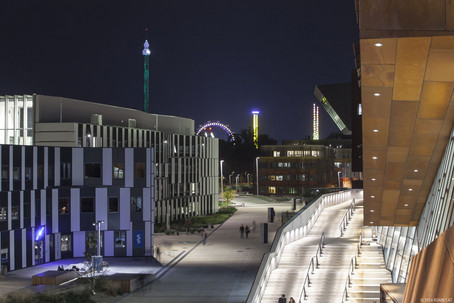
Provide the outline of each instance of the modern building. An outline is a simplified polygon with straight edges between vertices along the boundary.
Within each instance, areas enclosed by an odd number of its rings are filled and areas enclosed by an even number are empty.
[[[358,74],[362,98],[361,109],[363,136],[364,205],[364,225],[376,226],[378,241],[383,244],[387,268],[392,271],[394,283],[407,283],[403,302],[416,302],[424,299],[443,298],[452,300],[453,295],[452,256],[454,241],[445,235],[452,232],[454,220],[453,177],[454,76],[454,5],[449,1],[376,1],[364,0],[356,2],[360,33]]]
[[[335,168],[335,148],[321,145],[300,144],[273,145],[261,145],[260,156],[258,163],[258,187],[260,195],[303,195],[305,188],[313,188],[337,186],[337,176]]]
[[[0,136],[2,169],[0,195],[0,246],[3,264],[12,270],[62,258],[82,256],[89,248],[84,247],[94,235],[95,227],[93,223],[101,221],[103,256],[144,256],[153,254],[153,224],[163,224],[175,220],[217,212],[218,206],[218,143],[216,139],[194,135],[194,121],[186,118],[145,113],[137,110],[65,98],[37,95],[0,96]]]

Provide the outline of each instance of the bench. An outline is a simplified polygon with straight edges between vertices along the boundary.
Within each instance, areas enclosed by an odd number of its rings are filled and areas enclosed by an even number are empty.
[[[32,285],[36,286],[37,285],[60,285],[60,284],[71,280],[77,277],[78,277],[78,275],[77,271],[70,271],[68,270],[64,271],[50,270],[38,274],[33,276],[32,277]]]

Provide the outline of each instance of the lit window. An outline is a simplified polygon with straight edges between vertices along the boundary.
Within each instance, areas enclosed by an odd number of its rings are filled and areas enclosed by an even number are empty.
[[[282,181],[283,180],[283,176],[282,175],[278,175],[277,177],[276,175],[276,181]]]
[[[268,193],[271,194],[276,194],[276,187],[272,186],[271,186],[269,187],[268,188]]]
[[[131,210],[135,210],[136,212],[140,212],[142,209],[142,199],[139,195],[139,197],[131,197]]]
[[[114,163],[113,166],[113,178],[116,179],[123,179],[124,177],[124,164],[122,163]]]
[[[271,174],[270,179],[271,181],[275,181],[276,180],[276,176],[272,175]]]
[[[358,115],[362,115],[362,107],[361,103],[358,104],[357,113]]]
[[[58,203],[59,213],[60,214],[65,214],[69,213],[69,200],[66,198],[60,198]]]
[[[126,239],[126,232],[124,231],[116,231],[114,234],[115,243],[115,247],[118,248],[123,248],[125,247]]]
[[[61,251],[63,252],[68,251],[72,251],[72,235],[70,234],[62,234],[61,237]]]
[[[273,154],[274,157],[280,157],[280,151],[274,151]]]
[[[294,151],[287,151],[287,157],[294,157],[295,153]]]
[[[2,207],[1,209],[0,207],[0,221],[6,221],[7,219],[7,211],[6,207]]]

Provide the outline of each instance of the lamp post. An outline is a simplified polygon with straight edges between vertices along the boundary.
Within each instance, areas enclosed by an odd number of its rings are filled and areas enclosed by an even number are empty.
[[[238,194],[238,186],[240,174],[239,176],[239,173],[236,177],[236,191]]]
[[[101,270],[102,265],[101,246],[101,232],[100,225],[105,222],[103,220],[99,220],[95,223],[92,224],[95,226],[96,226],[98,232],[97,235],[97,256],[92,256],[92,266],[94,270],[99,271]]]
[[[341,186],[340,176],[342,172],[340,171],[337,172],[338,178],[338,183],[339,189]]]
[[[223,194],[223,164],[224,160],[220,160],[220,164],[221,180],[221,198]]]
[[[250,179],[250,175],[248,172],[247,177],[247,183],[249,186],[250,181],[249,177]]]
[[[258,197],[259,193],[259,169],[258,169],[259,167],[258,166],[260,157],[256,157],[256,180],[257,194]]]

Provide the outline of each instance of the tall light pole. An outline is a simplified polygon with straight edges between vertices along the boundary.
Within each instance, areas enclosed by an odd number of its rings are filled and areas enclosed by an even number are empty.
[[[221,180],[221,198],[223,194],[223,164],[224,160],[220,160],[220,164]]]
[[[238,186],[240,174],[239,176],[239,173],[236,177],[236,191],[238,194]]]
[[[95,223],[92,224],[95,226],[96,226],[98,232],[97,235],[97,256],[92,256],[92,269],[99,272],[102,268],[102,264],[101,247],[101,229],[100,225],[105,222],[103,220],[99,220]]]
[[[259,168],[258,170],[259,166],[258,167],[260,157],[256,157],[256,181],[257,193],[257,197],[259,194]]]
[[[340,171],[337,172],[338,178],[338,186],[341,187],[341,185],[340,176],[342,172]]]

